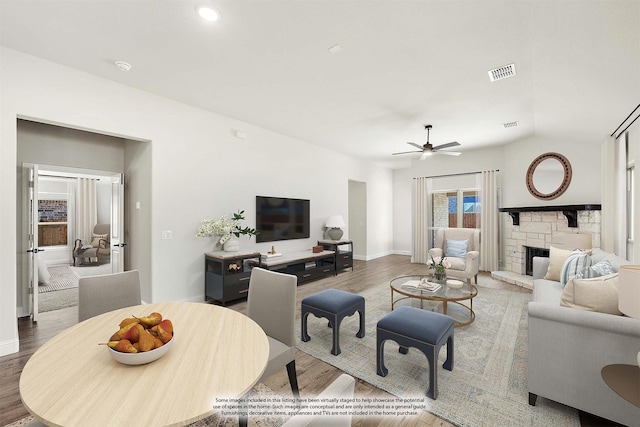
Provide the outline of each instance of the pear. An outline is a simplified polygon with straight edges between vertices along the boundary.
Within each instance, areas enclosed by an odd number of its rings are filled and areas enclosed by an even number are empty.
[[[111,336],[110,341],[119,341],[128,330],[137,324],[138,323],[129,323],[122,327],[115,333]]]
[[[127,353],[137,353],[137,349],[133,346],[131,342],[125,339],[120,339],[117,343],[114,349],[117,351]]]
[[[138,318],[141,324],[147,329],[152,327],[158,324],[162,321],[162,316],[160,313],[154,312],[149,315],[144,317]]]
[[[165,344],[159,338],[155,337],[154,340],[154,349],[159,348]]]
[[[174,333],[173,332],[173,327],[172,322],[168,319],[164,319],[157,325],[162,328],[170,334]]]
[[[130,341],[131,343],[135,343],[139,341],[139,336],[141,332],[145,330],[143,326],[140,324],[136,323],[122,335],[122,339],[126,339]]]
[[[173,335],[167,331],[159,325],[156,325],[149,330],[156,335],[163,343],[167,343],[171,340]]]
[[[140,333],[138,342],[140,351],[145,352],[155,348],[155,339],[148,331],[143,329]]]
[[[121,328],[128,324],[133,323],[140,323],[139,319],[138,319],[134,317],[129,317],[131,318],[126,318],[121,321],[119,325],[120,329]]]

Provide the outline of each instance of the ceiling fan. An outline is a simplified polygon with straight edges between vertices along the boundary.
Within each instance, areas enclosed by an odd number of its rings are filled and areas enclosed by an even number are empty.
[[[452,147],[461,145],[456,141],[440,145],[434,147],[429,141],[429,132],[433,125],[425,125],[425,129],[427,130],[427,143],[422,146],[418,144],[411,142],[406,143],[419,149],[419,151],[413,151],[394,153],[391,155],[396,155],[414,153],[421,153],[420,161],[425,159],[425,158],[434,154],[443,154],[453,156],[459,156],[462,152],[446,151],[441,150]]]

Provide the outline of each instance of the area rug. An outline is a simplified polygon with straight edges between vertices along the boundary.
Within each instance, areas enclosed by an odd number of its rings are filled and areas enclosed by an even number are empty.
[[[386,282],[361,292],[366,302],[366,336],[361,339],[355,337],[358,327],[358,314],[345,318],[340,328],[341,355],[335,356],[329,353],[332,347],[332,332],[325,319],[319,319],[310,314],[308,318],[308,332],[311,337],[309,343],[300,341],[299,324],[297,331],[298,349],[394,395],[406,399],[422,398],[425,410],[458,426],[580,426],[578,411],[546,399],[539,399],[536,407],[528,405],[527,376],[527,304],[531,299],[531,294],[481,287],[472,305],[477,317],[471,325],[455,329],[455,358],[453,372],[442,368],[446,355],[446,348],[441,349],[438,367],[439,398],[433,400],[425,396],[429,383],[427,358],[413,347],[407,355],[399,354],[396,342],[387,341],[385,345],[385,364],[389,371],[386,377],[376,375],[376,322],[390,310],[390,285]],[[406,300],[401,302],[416,305],[416,300]]]
[[[78,276],[73,271],[69,265],[54,265],[46,267],[51,277],[47,283],[38,286],[38,292],[41,294],[49,292],[78,287]]]
[[[74,288],[66,289],[46,293],[38,295],[38,312],[42,313],[65,308],[73,307],[78,305],[78,286]]]
[[[216,414],[188,425],[188,427],[238,427],[238,420],[237,416],[223,417]],[[248,426],[269,427],[280,427],[287,419],[286,417],[272,416],[262,416],[253,418],[249,417]],[[281,396],[271,389],[260,382],[248,393],[248,398],[271,398],[279,401]],[[33,416],[28,416],[9,424],[4,427],[19,427],[24,425],[33,420]]]
[[[98,275],[111,274],[112,272],[112,267],[110,263],[97,265],[75,266],[70,267],[77,277],[85,277]]]

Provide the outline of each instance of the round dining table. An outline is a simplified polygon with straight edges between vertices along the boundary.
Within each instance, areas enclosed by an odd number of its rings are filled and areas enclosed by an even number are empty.
[[[269,354],[268,340],[262,328],[247,316],[227,308],[204,303],[186,302],[168,302],[141,305],[115,310],[83,321],[65,330],[47,342],[37,350],[25,365],[20,378],[20,394],[24,405],[35,418],[48,425],[69,426],[97,425],[102,426],[164,426],[185,425],[214,414],[217,400],[223,398],[237,399],[245,395],[257,382],[265,370]],[[142,365],[127,365],[114,361],[105,343],[119,328],[119,323],[126,317],[142,317],[157,311],[172,321],[174,328],[173,344],[167,353],[158,360]]]

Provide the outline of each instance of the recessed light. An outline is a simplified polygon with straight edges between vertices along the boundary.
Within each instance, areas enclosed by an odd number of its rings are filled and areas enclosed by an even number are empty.
[[[200,17],[205,20],[208,21],[213,22],[218,20],[219,18],[219,13],[214,9],[210,6],[206,5],[200,5],[202,6],[198,6],[197,11]]]
[[[115,63],[119,70],[127,72],[128,71],[133,67],[128,63],[124,61],[116,61]]]

